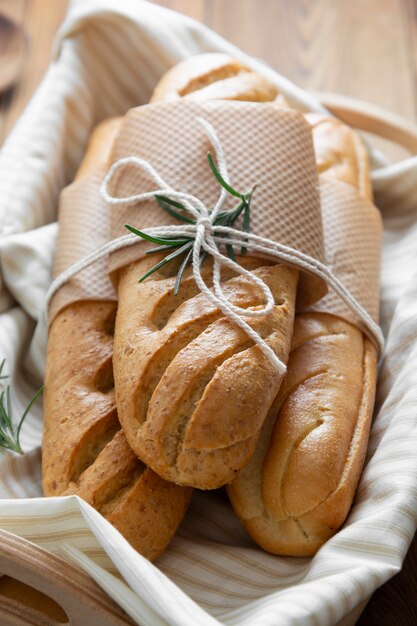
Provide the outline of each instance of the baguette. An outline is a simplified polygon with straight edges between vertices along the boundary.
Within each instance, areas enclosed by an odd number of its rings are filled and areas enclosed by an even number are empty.
[[[172,101],[182,98],[197,101],[205,101],[214,99],[265,102],[275,100],[278,94],[276,88],[268,81],[258,74],[253,72],[245,65],[233,59],[229,55],[220,53],[207,53],[192,57],[176,65],[163,76],[157,85],[149,102]]]
[[[171,268],[156,273],[138,286],[138,278],[160,259],[153,255],[122,267],[117,276],[118,310],[116,319],[114,369],[117,405],[123,429],[130,445],[137,455],[162,477],[175,483],[206,489],[216,488],[232,480],[236,472],[247,463],[253,453],[262,424],[283,378],[244,332],[199,294],[190,269],[185,271],[179,295],[173,296],[175,276]],[[172,69],[156,87],[152,102],[181,98],[274,101],[278,92],[266,80],[224,54],[208,54],[187,60]],[[268,284],[277,303],[271,314],[251,324],[268,343],[283,362],[287,361],[292,331],[298,273],[296,269],[260,259],[239,257],[239,264],[252,270]],[[222,273],[223,289],[232,302],[242,307],[257,307],[263,304],[260,293],[244,278],[235,276],[226,270]],[[211,279],[211,266],[208,259],[202,269],[206,283]]]
[[[78,301],[64,308],[54,319],[49,330],[44,402],[43,468],[43,487],[45,496],[78,495],[104,515],[140,553],[153,561],[161,554],[171,539],[184,515],[192,491],[166,482],[151,471],[136,457],[128,445],[120,427],[115,404],[112,368],[113,332],[117,306],[115,302]],[[120,126],[120,118],[103,122],[94,132],[86,154],[77,174],[77,181],[108,160],[112,141]]]
[[[270,411],[253,458],[228,487],[228,493],[234,510],[253,539],[268,552],[281,555],[310,556],[340,528],[349,512],[364,462],[375,397],[377,356],[375,347],[363,332],[348,322],[332,314],[310,312],[296,315],[287,375]],[[367,153],[358,135],[339,121],[313,114],[307,116],[312,126],[318,169],[322,177],[331,177],[356,186],[361,196],[372,200]]]

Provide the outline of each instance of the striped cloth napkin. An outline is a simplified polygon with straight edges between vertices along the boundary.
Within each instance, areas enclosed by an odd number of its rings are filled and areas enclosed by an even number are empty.
[[[0,527],[20,535],[86,570],[139,624],[191,626],[219,625],[254,626],[354,624],[371,593],[399,570],[417,525],[417,156],[397,164],[381,167],[373,172],[374,189],[385,223],[382,282],[382,324],[386,339],[386,352],[381,364],[376,412],[366,464],[355,503],[344,528],[311,559],[281,558],[262,553],[247,537],[222,494],[197,494],[183,524],[168,551],[154,566],[143,558],[95,511],[77,497],[42,499],[40,470],[41,410],[37,405],[24,427],[21,437],[26,456],[0,453]],[[228,52],[271,79],[291,103],[304,110],[321,110],[320,104],[302,90],[193,20],[139,0],[73,0],[56,41],[54,56],[44,80],[5,145],[0,156],[0,361],[5,357],[14,393],[14,407],[18,415],[43,378],[46,337],[42,306],[48,283],[57,227],[55,222],[59,190],[70,182],[81,159],[91,129],[100,119],[124,113],[127,108],[147,101],[157,80],[169,67],[189,55],[210,51]]]

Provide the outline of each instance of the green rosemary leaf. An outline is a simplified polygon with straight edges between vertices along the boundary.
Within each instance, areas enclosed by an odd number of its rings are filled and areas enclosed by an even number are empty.
[[[21,448],[20,444],[18,444],[12,439],[6,435],[4,434],[0,434],[0,448],[6,449],[23,454],[23,450]]]
[[[245,209],[247,206],[247,202],[245,198],[238,206],[235,210],[232,219],[233,220],[232,223],[233,223],[238,219],[241,214]]]
[[[154,196],[158,203],[162,202],[168,204],[177,208],[185,211],[187,210],[185,206],[181,203],[173,200],[166,196],[159,194],[155,194],[155,196]]]
[[[243,199],[236,208],[230,212],[230,216],[228,222],[228,226],[233,226],[244,210],[247,204],[245,199]]]
[[[9,426],[10,422],[9,422],[7,413],[6,409],[4,405],[4,399],[5,393],[3,390],[0,395],[0,432],[10,427]]]
[[[244,211],[243,222],[243,230],[248,233],[250,230],[250,206],[251,205],[247,204]]]
[[[11,431],[13,428],[13,421],[12,410],[10,392],[10,386],[7,386],[6,390],[7,406],[7,410],[8,424]]]
[[[175,248],[179,246],[180,244],[175,245],[177,246],[159,246],[156,248],[151,248],[150,250],[146,250],[145,254],[154,254],[154,252],[162,252],[165,250],[173,250],[171,249],[175,247]],[[184,239],[184,244],[190,241],[195,241],[192,239]]]
[[[175,246],[183,244],[185,240],[183,239],[179,240],[164,238],[160,238],[154,237],[143,232],[137,229],[130,225],[126,224],[125,223],[124,227],[134,234],[143,239],[151,242],[163,245]]]
[[[33,405],[41,394],[44,388],[43,386],[36,392],[24,411],[18,423],[17,427],[15,427],[12,414],[11,391],[9,384],[4,392],[4,389],[0,395],[0,447],[13,451],[19,454],[24,454],[20,444],[20,434],[23,424]],[[4,364],[4,360],[0,367],[0,372],[2,371]]]
[[[243,225],[243,231],[245,232],[249,232],[250,222],[250,212],[248,207],[246,207],[244,212]],[[241,254],[244,255],[247,253],[247,248],[243,245],[242,244],[241,250]],[[247,242],[247,239],[243,240]]]
[[[3,359],[3,360],[0,365],[0,380],[3,380],[9,378],[9,376],[7,375],[2,375],[2,373],[6,360],[7,359]]]
[[[244,198],[239,203],[236,208],[228,211],[224,211],[219,213],[215,221],[215,225],[232,226],[236,221],[239,217],[244,209],[247,203],[246,199]]]
[[[172,250],[173,247],[177,247],[178,246],[166,245],[162,245],[148,250],[145,252],[146,255],[151,254],[162,251],[168,250]]]
[[[241,194],[236,191],[225,181],[214,162],[213,158],[210,151],[207,156],[210,167],[215,177],[221,186],[230,194],[236,197],[243,198],[242,194]]]
[[[192,247],[193,242],[189,242],[185,245],[184,245],[165,257],[149,270],[139,278],[139,283],[143,282],[146,278],[163,266],[184,252]]]
[[[182,262],[180,266],[177,274],[175,283],[174,288],[174,295],[175,297],[178,293],[183,275],[184,272],[188,264],[190,263],[192,255],[192,249],[191,249],[186,256]]]
[[[19,443],[20,432],[24,421],[31,409],[34,404],[44,391],[44,385],[42,385],[36,392],[32,398],[24,411],[18,424],[17,430],[16,433],[16,441]]]
[[[245,206],[243,218],[243,231],[248,233],[249,231],[250,233],[250,207],[253,191],[254,193],[255,188],[254,186],[248,195],[247,200],[245,204]],[[241,254],[244,255],[247,253],[247,249],[244,245],[241,248]]]
[[[215,222],[216,225],[221,224],[225,226],[229,226],[231,224],[233,216],[233,211],[226,211],[219,215]]]
[[[180,213],[171,207],[169,203],[165,201],[165,197],[160,197],[162,196],[155,195],[156,200],[163,210],[164,210],[169,214],[180,221],[191,224],[195,224],[195,220],[186,216],[186,215]],[[180,203],[174,203],[178,206]],[[186,208],[179,205],[184,209]]]
[[[12,414],[10,391],[10,386],[7,385],[6,392],[3,391],[0,396],[0,409],[2,414],[1,427],[1,436],[0,447],[14,451],[23,454],[20,444],[14,430]],[[3,400],[6,396],[6,402]]]
[[[236,262],[236,257],[234,252],[233,247],[231,244],[226,244],[226,249],[229,257],[232,261]]]
[[[179,239],[175,239],[167,237],[155,237],[147,234],[125,223],[126,229],[145,240],[158,244],[157,247],[147,250],[146,254],[151,254],[157,252],[167,252],[174,248],[175,250],[162,259],[146,272],[138,281],[142,282],[160,268],[181,255],[187,253],[179,266],[174,287],[174,295],[178,294],[184,272],[192,258],[192,250],[196,238],[191,233],[190,237],[185,236]],[[232,227],[243,212],[243,232],[250,232],[250,202],[255,187],[249,192],[239,193],[224,179],[216,165],[210,151],[207,156],[210,168],[217,181],[231,196],[238,197],[240,201],[234,209],[220,212],[213,221],[213,226],[221,226]],[[179,221],[195,225],[196,220],[183,213],[187,211],[186,207],[181,203],[159,194],[154,194],[155,199],[162,209]],[[236,256],[232,244],[227,243],[228,234],[220,238],[219,244],[225,246],[228,256],[236,263]],[[199,265],[203,264],[207,256],[207,251],[200,252]],[[241,253],[246,254],[247,249],[242,244]]]

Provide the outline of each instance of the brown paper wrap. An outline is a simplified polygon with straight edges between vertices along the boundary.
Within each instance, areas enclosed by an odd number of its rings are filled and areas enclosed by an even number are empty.
[[[226,158],[231,181],[238,190],[245,191],[257,184],[251,207],[251,232],[292,246],[320,260],[325,260],[318,183],[310,127],[299,112],[281,109],[275,104],[213,101],[201,104],[179,101],[174,103],[161,103],[135,108],[128,112],[116,139],[110,163],[127,156],[139,156],[149,161],[163,178],[175,189],[192,193],[209,206],[213,206],[221,190],[208,167],[207,152],[213,150],[196,117],[201,116],[211,122],[219,136]],[[105,171],[99,170],[66,188],[61,195],[59,216],[60,230],[54,267],[54,277],[106,241],[127,233],[124,224],[129,222],[139,228],[179,223],[160,208],[155,201],[113,207],[110,211],[98,192]],[[50,306],[50,321],[65,306],[77,300],[92,300],[115,299],[114,291],[103,275],[103,261],[99,261],[73,278],[55,294]],[[154,189],[156,185],[136,167],[127,166],[115,176],[110,191],[115,195],[128,195]],[[141,257],[150,246],[138,240],[138,244],[112,254],[110,260],[110,273],[126,264]],[[326,292],[326,285],[315,276],[301,279],[302,302],[306,305],[314,302]],[[225,205],[231,207],[236,198]]]
[[[110,234],[109,229],[110,217],[107,205],[98,191],[107,170],[99,168],[81,180],[74,182],[63,190],[60,197],[59,216],[59,228],[53,268],[53,277],[56,277],[69,267],[77,262],[109,240]],[[52,299],[49,310],[50,323],[58,313],[68,305],[80,300],[105,301],[116,301],[116,294],[108,276],[108,259],[104,257],[72,278],[59,289]]]
[[[382,234],[382,220],[379,210],[368,200],[360,196],[357,189],[349,184],[322,176],[320,180],[320,191],[327,264],[336,276],[378,324],[379,318],[380,269]],[[360,318],[330,289],[324,297],[306,310],[333,314],[349,321],[368,334],[371,340],[375,341]]]
[[[160,175],[175,189],[194,194],[208,206],[213,206],[219,194],[219,187],[208,166],[206,155],[212,148],[196,118],[202,116],[215,127],[224,151],[232,184],[242,192],[257,184],[251,207],[251,232],[287,244],[323,262],[324,246],[318,182],[310,127],[298,112],[278,108],[275,104],[213,101],[201,104],[179,101],[174,103],[159,103],[133,109],[126,115],[112,151],[111,162],[127,156],[139,156],[149,161]],[[352,186],[337,181],[321,180],[320,189],[322,208],[325,218],[324,230],[328,263],[332,270],[377,322],[378,314],[381,223],[378,211],[371,203],[361,198]],[[59,220],[60,226],[54,269],[54,277],[106,241],[126,234],[125,222],[140,228],[179,223],[160,208],[155,201],[109,207],[100,196],[99,188],[106,172],[98,170],[64,190],[61,196]],[[115,292],[104,270],[108,260],[101,260],[75,276],[56,293],[50,307],[50,320],[65,306],[78,300],[116,300]],[[303,298],[298,304],[298,309],[332,312],[365,329],[363,324],[335,293],[329,292],[324,298],[325,289],[320,279],[312,276],[301,279]],[[129,165],[118,171],[109,187],[113,196],[126,196],[154,189],[156,184],[137,167]],[[111,273],[142,256],[151,244],[138,240],[138,244],[123,249],[111,255],[109,267]]]
[[[282,109],[272,103],[260,103],[211,101],[200,104],[182,100],[176,102],[160,103],[131,110],[127,115],[114,145],[111,158],[113,162],[128,156],[137,156],[151,163],[160,176],[174,189],[196,195],[208,208],[215,205],[220,189],[208,165],[207,153],[214,150],[197,118],[201,117],[210,122],[216,131],[224,152],[232,185],[238,190],[243,192],[257,185],[251,204],[251,233],[294,247],[319,260],[324,260],[323,238],[317,176],[310,127],[299,112]],[[111,235],[113,239],[127,233],[123,224],[128,223],[140,229],[178,223],[161,209],[153,199],[137,204],[113,206],[111,210]],[[156,186],[147,173],[130,164],[116,172],[110,186],[110,193],[118,198],[150,191]],[[110,265],[111,273],[142,256],[147,247],[143,242],[111,254]],[[309,276],[308,280],[302,279],[301,294],[304,303],[312,303],[325,293],[325,287],[317,277]],[[231,197],[225,206],[230,209],[237,201]]]

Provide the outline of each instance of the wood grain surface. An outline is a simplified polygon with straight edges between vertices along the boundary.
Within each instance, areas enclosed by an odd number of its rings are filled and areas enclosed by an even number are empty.
[[[249,53],[263,59],[302,87],[316,91],[330,91],[352,96],[375,103],[417,122],[417,0],[154,0],[157,4],[182,12],[201,21]],[[52,40],[66,12],[67,0],[0,0],[0,14],[9,15],[25,27],[30,40],[27,58],[21,78],[15,87],[0,97],[0,144],[4,141],[41,79],[50,60]],[[358,626],[415,626],[417,622],[417,543],[416,538],[410,549],[402,572],[376,592],[358,622]],[[394,157],[401,156],[396,149],[390,152]]]

